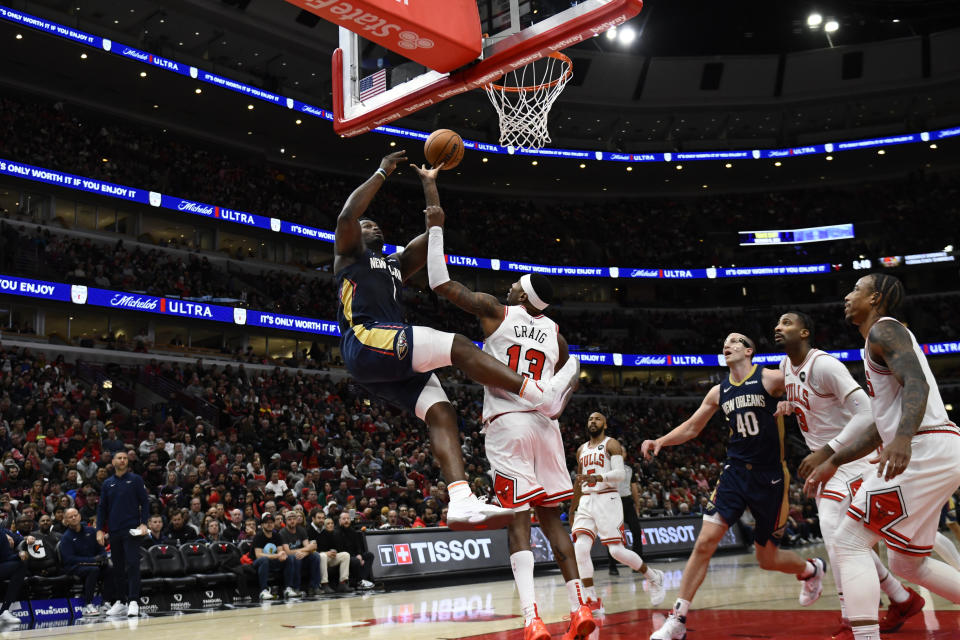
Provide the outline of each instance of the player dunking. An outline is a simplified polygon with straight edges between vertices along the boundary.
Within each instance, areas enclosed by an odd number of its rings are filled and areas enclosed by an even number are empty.
[[[385,156],[376,172],[350,195],[338,217],[335,238],[334,271],[339,283],[338,321],[342,335],[341,352],[347,368],[356,381],[376,396],[414,413],[428,425],[432,447],[448,485],[450,499],[447,523],[451,529],[480,529],[506,526],[513,519],[513,511],[479,501],[472,493],[465,479],[455,412],[432,370],[455,365],[476,382],[510,391],[527,400],[532,409],[551,417],[560,413],[576,381],[576,366],[563,369],[544,386],[523,376],[478,349],[464,336],[406,324],[400,294],[404,282],[425,265],[427,254],[427,232],[415,237],[403,251],[387,256],[382,253],[383,235],[375,221],[361,218],[383,183],[401,162],[407,161],[404,150]],[[414,168],[421,179],[427,204],[426,219],[442,226],[443,220],[436,183],[438,169]]]
[[[483,417],[486,435],[485,450],[494,474],[494,488],[500,505],[517,512],[507,531],[511,563],[525,621],[524,640],[549,640],[550,635],[538,613],[534,583],[534,558],[530,544],[530,506],[534,508],[542,530],[549,540],[566,585],[571,614],[570,628],[564,638],[582,640],[595,629],[596,624],[586,603],[570,539],[561,522],[559,505],[573,494],[573,488],[566,467],[563,445],[558,422],[534,411],[530,403],[514,393],[486,385],[484,392]],[[449,277],[444,256],[442,226],[431,226],[429,230],[428,275],[431,288],[464,310],[477,316],[485,337],[484,351],[514,369],[544,384],[566,367],[578,371],[579,361],[568,353],[568,347],[556,324],[542,313],[552,299],[552,288],[547,278],[538,274],[524,275],[508,290],[506,307],[490,294],[473,292]]]
[[[571,533],[573,537],[577,561],[591,608],[602,612],[602,602],[596,593],[593,581],[594,569],[590,553],[597,535],[614,559],[643,574],[649,581],[651,605],[660,605],[665,597],[664,575],[661,571],[649,567],[638,554],[624,546],[626,541],[623,506],[616,484],[624,479],[623,449],[618,441],[606,435],[607,419],[602,413],[594,412],[588,417],[586,429],[590,439],[579,447],[577,453],[577,473],[573,499],[570,508]]]
[[[812,491],[827,483],[838,467],[868,454],[882,444],[884,448],[875,459],[877,472],[868,476],[853,499],[836,537],[837,565],[844,588],[847,614],[856,640],[880,640],[877,606],[881,588],[868,551],[882,538],[887,544],[891,569],[899,576],[923,586],[956,604],[960,604],[960,573],[948,565],[928,557],[933,547],[941,507],[960,483],[960,429],[949,420],[927,360],[911,331],[890,315],[896,312],[905,292],[899,280],[886,274],[871,274],[860,279],[845,299],[845,318],[856,326],[866,341],[864,351],[865,372],[876,427],[831,456],[813,472],[807,482]]]
[[[846,443],[850,443],[872,428],[874,420],[869,397],[841,362],[823,351],[810,346],[815,329],[813,321],[807,314],[795,311],[783,314],[774,330],[774,341],[785,350],[786,356],[780,363],[788,400],[780,403],[780,413],[795,415],[807,445],[812,452],[802,462],[798,470],[801,477],[808,477],[815,468]],[[831,565],[836,568],[836,533],[845,513],[864,478],[877,472],[865,457],[842,465],[816,496],[821,530]],[[925,600],[911,588],[903,586],[887,569],[871,549],[871,554],[882,588],[891,600],[881,631],[895,631],[911,616],[921,611]],[[841,627],[832,634],[834,638],[850,637],[851,632],[846,613],[841,577],[834,571],[841,609]]]
[[[805,560],[796,553],[779,549],[779,543],[787,520],[790,477],[784,461],[783,420],[776,417],[777,397],[784,395],[784,378],[779,370],[759,368],[751,362],[755,351],[754,343],[743,334],[731,333],[724,341],[723,354],[730,371],[728,379],[710,389],[696,412],[684,422],[659,439],[643,441],[641,451],[646,458],[657,454],[663,446],[672,446],[689,441],[700,433],[717,410],[722,409],[730,426],[727,458],[710,500],[695,546],[682,574],[679,597],[662,627],[650,636],[651,640],[678,640],[686,636],[685,623],[691,601],[705,577],[710,559],[728,528],[749,508],[756,521],[754,536],[755,553],[761,568],[795,575],[804,581],[799,602],[807,607],[820,597],[826,565],[821,559]]]

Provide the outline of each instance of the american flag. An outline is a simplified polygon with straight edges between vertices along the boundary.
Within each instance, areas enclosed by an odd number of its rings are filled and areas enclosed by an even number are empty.
[[[385,91],[386,89],[386,69],[381,69],[376,72],[361,79],[359,85],[359,98],[361,101],[369,99]]]

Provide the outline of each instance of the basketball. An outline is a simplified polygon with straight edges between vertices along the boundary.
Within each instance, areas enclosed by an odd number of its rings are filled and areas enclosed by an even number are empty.
[[[461,162],[464,152],[464,147],[462,139],[458,133],[448,129],[442,129],[432,132],[425,142],[424,153],[427,162],[434,167],[444,162],[443,170],[448,170],[454,168]]]

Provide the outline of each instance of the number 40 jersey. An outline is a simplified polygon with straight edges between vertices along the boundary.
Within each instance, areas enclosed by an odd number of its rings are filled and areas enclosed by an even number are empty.
[[[777,399],[771,396],[763,386],[763,369],[754,364],[749,374],[743,381],[735,382],[731,375],[720,383],[720,406],[728,420],[730,431],[727,453],[727,458],[761,468],[781,466],[784,458],[784,430],[782,417],[774,417],[777,407]]]
[[[515,371],[538,382],[542,386],[553,376],[559,357],[559,329],[554,321],[543,315],[530,316],[524,306],[505,306],[504,317],[499,327],[485,341],[483,350]],[[498,388],[485,387],[483,411],[483,421],[487,422],[504,413],[534,411],[533,405],[515,394]]]

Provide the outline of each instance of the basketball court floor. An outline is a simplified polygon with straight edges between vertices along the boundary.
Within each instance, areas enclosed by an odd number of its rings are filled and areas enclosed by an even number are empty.
[[[351,638],[400,640],[427,639],[523,640],[522,621],[512,580],[481,581],[474,578],[464,585],[431,584],[431,580],[423,579],[407,584],[405,589],[313,601],[266,604],[254,608],[88,623],[67,627],[2,632],[3,639],[77,635],[79,640],[129,640],[133,631],[139,640],[209,639],[228,638],[232,640]],[[808,610],[798,606],[799,583],[792,576],[762,571],[751,553],[736,553],[716,557],[695,602],[688,624],[688,640],[753,639],[808,640],[829,638],[838,620],[838,602],[831,579],[825,582],[824,596]],[[646,640],[676,596],[685,560],[650,563],[665,572],[668,587],[667,598],[657,611],[651,610],[644,580],[621,565],[620,576],[609,576],[605,567],[599,567],[595,578],[607,611],[597,639]],[[924,611],[909,620],[900,631],[884,636],[901,640],[960,639],[960,607],[920,589],[927,602]],[[538,576],[536,583],[541,614],[554,638],[560,638],[567,628],[566,592],[558,572]],[[826,557],[822,545],[812,545],[799,550],[805,555]]]

